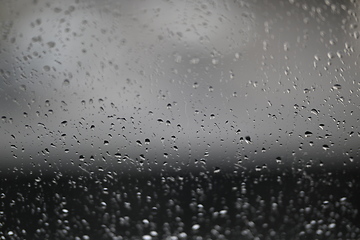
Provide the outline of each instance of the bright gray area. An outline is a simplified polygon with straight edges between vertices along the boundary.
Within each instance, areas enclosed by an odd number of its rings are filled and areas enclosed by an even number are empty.
[[[22,169],[28,171],[39,165],[48,171],[74,169],[89,171],[106,169],[128,171],[136,169],[158,171],[163,168],[172,170],[189,169],[204,165],[212,169],[252,169],[256,167],[281,168],[285,166],[337,167],[344,168],[353,161],[359,160],[359,35],[357,25],[359,9],[356,3],[325,2],[271,1],[60,1],[1,1],[0,16],[1,31],[0,40],[0,113],[2,120],[0,127],[0,139],[1,169]]]

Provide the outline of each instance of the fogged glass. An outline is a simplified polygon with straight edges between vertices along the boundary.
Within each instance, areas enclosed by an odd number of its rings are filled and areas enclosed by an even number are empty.
[[[355,1],[227,1],[161,1],[70,0],[52,1],[0,0],[0,132],[1,202],[0,235],[3,239],[35,238],[74,239],[288,239],[355,239],[360,237],[358,209],[360,200],[353,191],[359,186],[358,172],[359,166],[359,42],[360,32],[358,28],[359,4]],[[36,214],[29,223],[29,213]]]

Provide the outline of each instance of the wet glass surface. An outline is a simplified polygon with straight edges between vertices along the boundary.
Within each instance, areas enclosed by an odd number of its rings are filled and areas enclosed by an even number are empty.
[[[358,20],[359,6],[356,1],[165,1],[158,0],[144,1],[69,1],[19,1],[0,0],[0,155],[0,238],[5,239],[276,239],[360,239],[359,216],[359,118],[359,37]]]

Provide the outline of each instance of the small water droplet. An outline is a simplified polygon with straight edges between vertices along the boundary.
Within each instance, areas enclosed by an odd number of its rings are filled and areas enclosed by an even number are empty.
[[[144,240],[152,240],[152,236],[148,235],[143,235],[142,238]]]
[[[22,91],[26,91],[27,87],[26,89],[26,85],[23,84],[19,86],[20,90]]]
[[[339,90],[343,87],[339,84],[334,84],[332,88],[332,89],[337,90]]]
[[[354,31],[353,36],[355,39],[359,39],[360,37],[360,32],[358,31]]]
[[[201,227],[200,226],[199,224],[195,224],[192,226],[192,230],[197,230]]]
[[[334,53],[330,52],[328,52],[327,55],[329,59],[333,59],[335,57]]]
[[[288,51],[290,47],[290,44],[287,42],[285,42],[284,45],[284,51]]]
[[[200,60],[199,58],[194,58],[190,60],[190,63],[193,64],[198,64]]]
[[[305,133],[305,137],[310,137],[312,134],[312,132],[310,131],[306,131]]]
[[[47,71],[45,72],[50,71],[51,67],[50,69],[50,66],[46,65],[44,66],[43,67],[44,71]]]
[[[50,47],[48,48],[53,48],[55,46],[55,42],[51,41],[46,44]]]
[[[66,78],[63,82],[63,86],[69,86],[70,85],[70,81],[67,79]]]
[[[230,75],[230,79],[234,79],[235,75],[233,71],[231,70],[229,71]]]

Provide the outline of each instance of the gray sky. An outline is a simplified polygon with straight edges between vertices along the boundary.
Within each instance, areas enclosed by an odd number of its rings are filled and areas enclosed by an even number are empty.
[[[353,5],[276,2],[190,1],[153,1],[63,1],[55,2],[40,1],[36,4],[25,1],[2,1],[6,7],[0,9],[2,28],[0,60],[1,75],[0,90],[2,122],[0,126],[2,169],[23,166],[28,171],[32,163],[50,169],[80,168],[84,171],[103,169],[127,171],[134,169],[187,169],[202,168],[203,161],[211,169],[251,169],[265,164],[271,168],[311,163],[316,168],[322,161],[326,167],[344,167],[343,162],[349,166],[359,158],[359,87],[358,72],[359,32],[353,27],[356,22],[352,12],[359,12]]]

